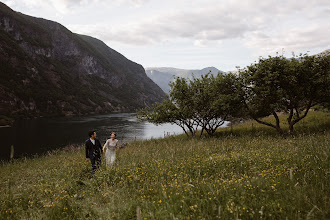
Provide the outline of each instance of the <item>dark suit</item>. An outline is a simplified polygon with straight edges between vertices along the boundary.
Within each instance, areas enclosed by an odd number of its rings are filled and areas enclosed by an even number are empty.
[[[96,169],[100,167],[101,162],[101,158],[102,148],[100,141],[97,139],[95,139],[95,146],[90,139],[87,139],[85,143],[85,146],[86,158],[90,158],[90,159],[92,166],[92,175],[93,175]]]

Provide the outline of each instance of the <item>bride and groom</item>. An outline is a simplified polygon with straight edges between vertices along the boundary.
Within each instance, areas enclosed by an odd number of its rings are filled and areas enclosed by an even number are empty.
[[[118,141],[116,138],[116,134],[115,132],[111,132],[110,139],[107,140],[103,147],[102,146],[100,142],[96,137],[96,132],[91,130],[88,134],[90,138],[86,140],[85,144],[86,160],[90,160],[92,167],[92,175],[94,174],[96,170],[100,167],[101,163],[101,153],[102,155],[105,151],[105,158],[107,167],[112,165],[114,162],[116,158],[116,149],[122,147],[119,147]]]

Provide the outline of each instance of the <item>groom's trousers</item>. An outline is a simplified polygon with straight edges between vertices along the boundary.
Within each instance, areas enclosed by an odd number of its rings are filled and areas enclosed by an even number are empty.
[[[92,165],[92,169],[91,174],[94,175],[95,171],[100,167],[101,163],[101,155],[94,155],[90,157],[91,165]]]

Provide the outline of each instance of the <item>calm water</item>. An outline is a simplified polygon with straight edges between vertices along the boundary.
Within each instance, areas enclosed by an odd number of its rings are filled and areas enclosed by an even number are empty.
[[[8,160],[10,153],[10,146],[14,144],[15,154],[15,158],[25,156],[29,156],[37,154],[41,154],[49,150],[63,147],[70,144],[83,144],[88,137],[88,131],[92,130],[96,130],[98,138],[104,143],[107,137],[109,137],[110,131],[116,131],[118,140],[123,140],[128,142],[135,139],[146,139],[164,137],[164,133],[175,134],[179,134],[183,132],[179,126],[167,124],[157,126],[150,123],[138,121],[135,117],[135,113],[119,113],[117,114],[100,115],[94,116],[53,118],[47,119],[43,118],[27,120],[16,121],[12,127],[4,128],[0,128],[0,160]]]

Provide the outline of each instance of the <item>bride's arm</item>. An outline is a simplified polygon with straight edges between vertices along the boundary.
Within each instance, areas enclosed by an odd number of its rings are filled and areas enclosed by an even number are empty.
[[[108,144],[108,141],[110,140],[107,140],[103,147],[103,153],[105,149]]]

